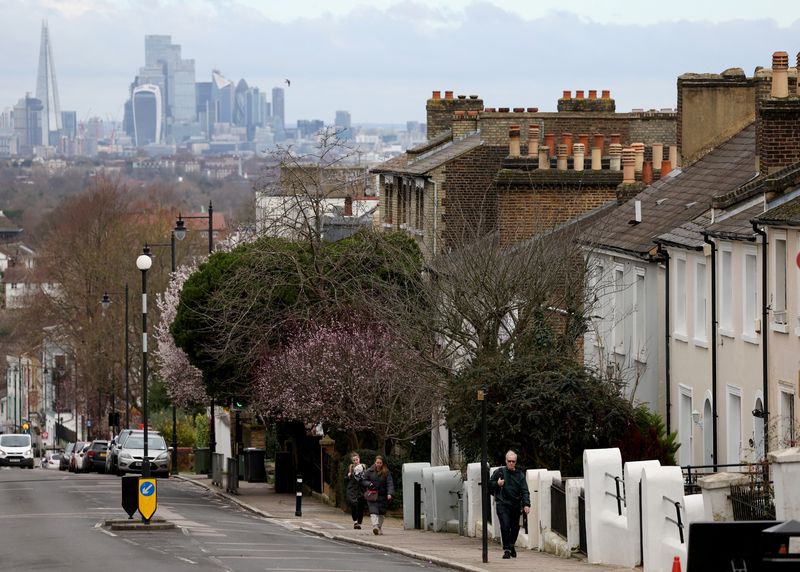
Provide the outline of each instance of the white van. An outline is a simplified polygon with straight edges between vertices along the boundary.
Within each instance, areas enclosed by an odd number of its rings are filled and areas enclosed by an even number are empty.
[[[14,466],[25,467],[33,469],[34,465],[34,457],[32,447],[31,436],[27,434],[0,434],[0,466]]]

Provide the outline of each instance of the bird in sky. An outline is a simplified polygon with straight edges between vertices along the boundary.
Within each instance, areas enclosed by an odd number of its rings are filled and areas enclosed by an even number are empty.
[[[291,83],[289,79],[285,79],[285,84],[286,82],[288,88],[289,87],[291,86]]]

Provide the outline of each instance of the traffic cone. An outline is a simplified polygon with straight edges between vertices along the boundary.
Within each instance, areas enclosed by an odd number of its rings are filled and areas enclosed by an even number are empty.
[[[681,567],[680,558],[679,556],[675,556],[673,561],[672,570],[671,572],[681,572]]]

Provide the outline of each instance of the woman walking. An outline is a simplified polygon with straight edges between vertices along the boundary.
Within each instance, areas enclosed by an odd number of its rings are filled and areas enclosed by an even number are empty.
[[[367,503],[364,497],[361,481],[366,471],[366,466],[361,463],[359,454],[353,451],[350,456],[351,458],[351,463],[348,469],[346,495],[351,508],[354,529],[361,529],[361,525],[363,520],[364,509]]]
[[[366,497],[371,521],[373,528],[373,534],[377,535],[382,534],[382,524],[390,502],[394,493],[394,485],[392,476],[388,469],[382,456],[378,455],[375,459],[374,465],[367,470],[362,479],[362,484],[366,489],[365,495]],[[369,493],[374,490],[376,493]]]

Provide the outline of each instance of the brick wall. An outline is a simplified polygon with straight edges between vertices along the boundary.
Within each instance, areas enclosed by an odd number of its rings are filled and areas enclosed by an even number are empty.
[[[475,96],[458,96],[457,98],[451,99],[431,99],[427,100],[426,108],[427,116],[427,138],[431,139],[443,132],[451,128],[455,111],[478,111],[483,110],[484,106],[483,100]]]
[[[760,167],[762,172],[770,173],[796,162],[800,161],[800,100],[796,96],[785,99],[767,99],[761,102],[759,113],[759,122],[757,150],[759,155]]]
[[[483,145],[447,163],[444,170],[443,197],[442,196],[443,239],[444,243],[440,249],[452,249],[496,228],[497,220],[497,196],[492,183],[494,177],[507,153],[507,148]]]

